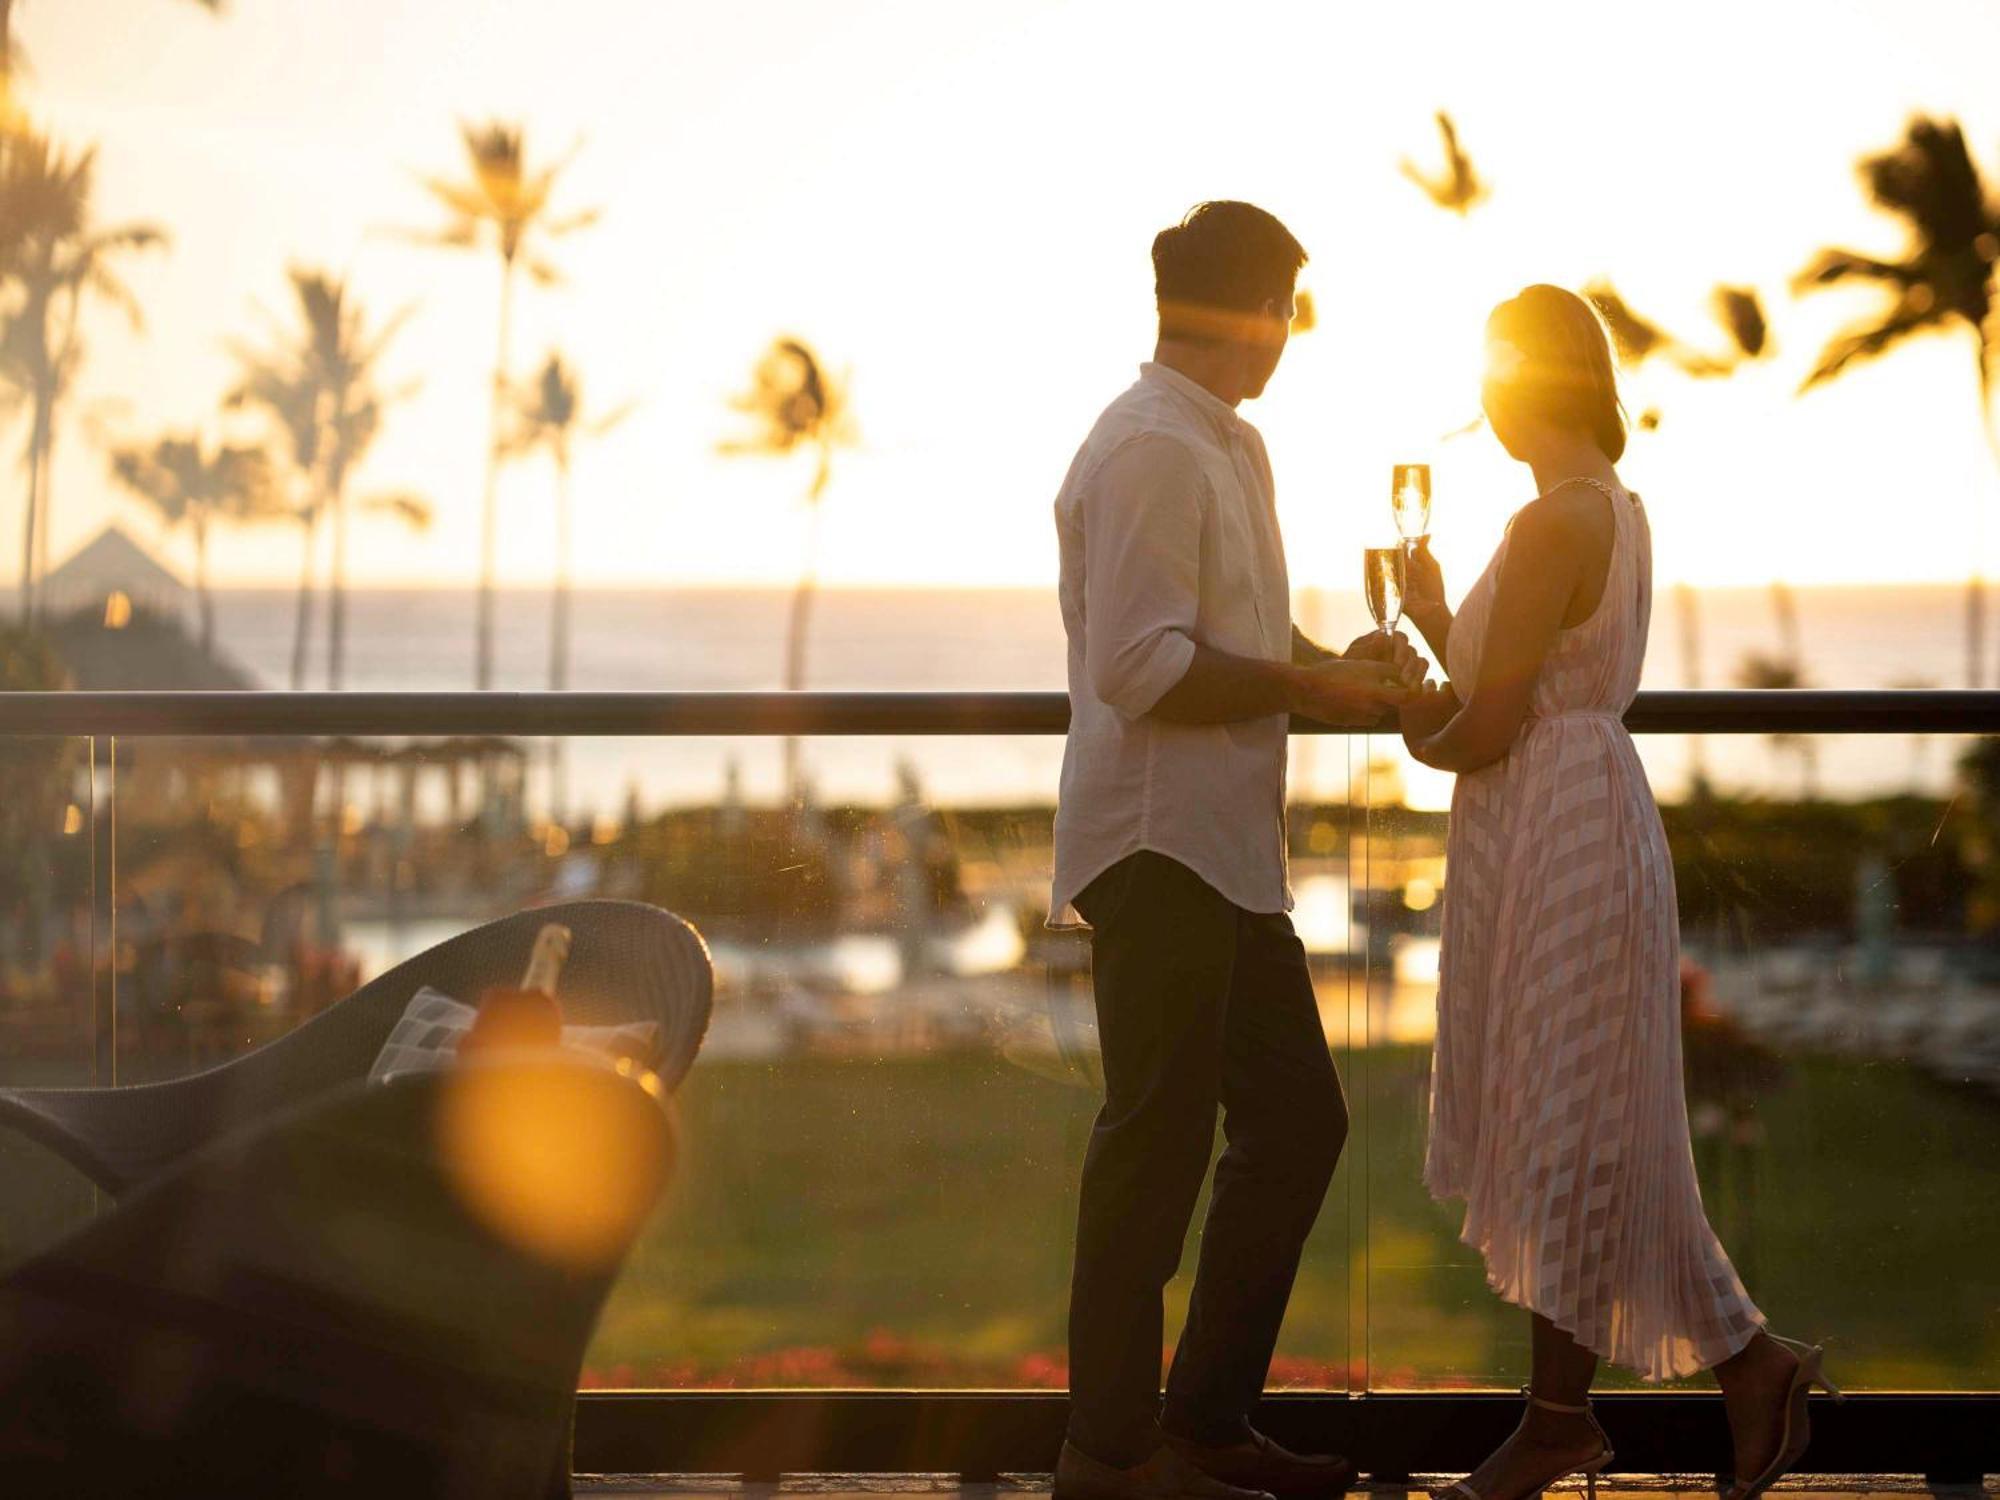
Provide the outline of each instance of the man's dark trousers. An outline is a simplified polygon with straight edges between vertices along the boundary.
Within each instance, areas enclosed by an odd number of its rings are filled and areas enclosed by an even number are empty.
[[[1318,1213],[1345,1138],[1348,1113],[1325,1040],[1304,953],[1287,915],[1250,913],[1232,904],[1185,866],[1161,854],[1142,850],[1109,867],[1075,899],[1092,930],[1093,977],[1106,1096],[1093,1130],[1083,1170],[1069,1325],[1072,1443],[1094,1459],[1123,1467],[1140,1462],[1159,1443],[1163,1289],[1178,1268],[1186,1232],[1211,1153],[1219,1104],[1226,1144],[1216,1171],[1188,1316],[1167,1383],[1164,1425],[1181,1436],[1216,1445],[1239,1441],[1263,1385],[1306,1237]]]

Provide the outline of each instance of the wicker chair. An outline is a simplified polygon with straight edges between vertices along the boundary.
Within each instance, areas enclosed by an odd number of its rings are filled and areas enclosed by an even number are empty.
[[[626,1075],[586,1063],[502,1059],[370,1085],[364,1077],[379,1045],[419,984],[470,997],[486,984],[516,981],[539,926],[561,920],[577,937],[563,980],[565,1018],[592,1024],[658,1019],[666,1042],[660,1083],[676,1086],[692,1062],[708,1021],[712,976],[700,937],[670,914],[633,903],[591,902],[525,911],[454,939],[394,970],[260,1052],[183,1080],[128,1089],[16,1091],[0,1096],[0,1112],[121,1197],[115,1208],[0,1279],[0,1469],[10,1494],[308,1496],[540,1497],[569,1494],[569,1422],[584,1350],[639,1218],[585,1265],[530,1251],[474,1208],[437,1144],[451,1089],[470,1076],[528,1090],[558,1086],[624,1167],[646,1162],[645,1203],[657,1192],[671,1156],[671,1118],[658,1094]],[[581,1148],[560,1168],[588,1193],[611,1167]]]

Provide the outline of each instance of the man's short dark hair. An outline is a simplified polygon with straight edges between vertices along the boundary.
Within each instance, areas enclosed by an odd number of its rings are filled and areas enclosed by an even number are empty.
[[[1176,225],[1160,232],[1151,246],[1162,336],[1212,340],[1223,336],[1230,319],[1206,317],[1202,314],[1256,314],[1268,302],[1284,303],[1293,295],[1298,272],[1309,257],[1299,242],[1274,215],[1243,201],[1214,201],[1198,204]]]

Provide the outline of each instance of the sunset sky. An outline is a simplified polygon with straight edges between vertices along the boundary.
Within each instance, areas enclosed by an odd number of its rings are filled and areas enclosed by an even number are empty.
[[[1644,371],[1627,400],[1665,413],[1624,467],[1654,511],[1662,576],[1711,583],[1944,580],[1963,576],[2000,489],[1980,428],[1970,336],[1928,341],[1798,401],[1792,392],[1828,333],[1869,304],[1865,293],[1790,297],[1787,278],[1823,244],[1896,253],[1900,231],[1867,207],[1852,168],[1919,110],[1961,117],[1976,154],[2000,172],[2000,7],[1988,3],[1595,5],[908,3],[668,3],[664,0],[234,0],[220,20],[172,0],[23,0],[29,110],[64,141],[100,141],[99,220],[152,220],[172,231],[172,251],[127,266],[149,322],[137,337],[101,309],[57,464],[56,556],[114,517],[150,524],[108,485],[102,442],[219,421],[231,339],[259,336],[259,306],[285,316],[287,263],[343,268],[378,318],[414,306],[387,369],[422,386],[392,417],[357,488],[422,492],[440,515],[423,538],[372,521],[356,531],[356,583],[472,583],[498,280],[491,258],[421,248],[394,232],[442,222],[417,175],[461,172],[458,119],[523,120],[535,158],[575,152],[557,207],[603,207],[603,221],[556,246],[566,286],[521,291],[514,362],[522,374],[553,344],[575,357],[593,405],[639,404],[630,420],[586,451],[577,470],[579,573],[586,584],[678,585],[790,580],[803,542],[802,467],[716,456],[735,390],[772,334],[797,333],[850,372],[863,446],[841,458],[826,502],[823,575],[834,584],[1048,584],[1057,568],[1048,506],[1077,440],[1151,347],[1150,235],[1201,197],[1248,197],[1283,216],[1307,245],[1321,328],[1296,343],[1269,396],[1245,409],[1271,443],[1295,583],[1353,587],[1361,546],[1388,537],[1388,466],[1425,457],[1437,464],[1437,548],[1462,585],[1527,487],[1484,435],[1434,445],[1475,413],[1480,323],[1490,302],[1528,281],[1612,277],[1635,307],[1698,343],[1720,343],[1705,303],[1716,281],[1756,284],[1773,310],[1777,358],[1726,383]],[[1396,170],[1399,157],[1435,158],[1437,108],[1449,108],[1494,196],[1464,222],[1434,209]],[[503,482],[503,578],[543,582],[553,539],[550,475],[530,463]],[[214,551],[221,581],[284,584],[299,570],[295,527],[229,536]],[[0,494],[0,539],[18,548],[21,487],[10,466]]]

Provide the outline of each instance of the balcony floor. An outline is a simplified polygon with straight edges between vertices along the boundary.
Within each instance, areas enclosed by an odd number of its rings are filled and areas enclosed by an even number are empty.
[[[792,1475],[777,1484],[746,1482],[722,1475],[610,1475],[578,1477],[576,1492],[579,1496],[616,1496],[623,1500],[767,1500],[796,1495],[822,1500],[878,1500],[914,1496],[956,1497],[960,1500],[1002,1500],[1016,1496],[1036,1497],[1048,1494],[1047,1475],[1008,1475],[996,1484],[962,1484],[953,1476],[863,1474],[859,1475]],[[2000,1479],[1989,1475],[1982,1485],[1933,1486],[1912,1475],[1813,1475],[1780,1484],[1769,1493],[1791,1500],[1970,1500],[2000,1498]],[[1714,1500],[1716,1490],[1709,1476],[1653,1476],[1623,1475],[1599,1485],[1600,1500],[1657,1500],[1685,1496],[1689,1500]],[[1425,1500],[1428,1487],[1414,1479],[1410,1485],[1364,1484],[1352,1492],[1363,1500]],[[1584,1493],[1582,1482],[1560,1486],[1556,1492]]]

